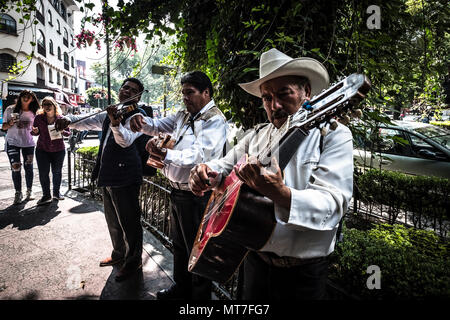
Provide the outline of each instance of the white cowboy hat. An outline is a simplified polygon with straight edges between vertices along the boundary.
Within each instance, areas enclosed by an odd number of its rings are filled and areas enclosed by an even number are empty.
[[[318,61],[312,58],[302,57],[294,59],[274,48],[262,53],[260,60],[260,79],[251,82],[238,84],[240,87],[249,93],[258,97],[261,97],[260,85],[267,81],[279,77],[290,75],[302,76],[309,79],[311,86],[311,97],[316,95],[329,86],[329,76],[325,67]]]

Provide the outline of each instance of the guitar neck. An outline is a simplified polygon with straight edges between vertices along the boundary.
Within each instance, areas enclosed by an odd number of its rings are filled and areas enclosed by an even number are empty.
[[[295,126],[294,128],[290,129],[288,133],[284,135],[280,142],[271,148],[271,150],[265,153],[264,156],[259,159],[261,163],[265,166],[270,164],[272,157],[276,158],[282,171],[286,167],[292,157],[298,149],[300,145],[308,135],[308,131]]]

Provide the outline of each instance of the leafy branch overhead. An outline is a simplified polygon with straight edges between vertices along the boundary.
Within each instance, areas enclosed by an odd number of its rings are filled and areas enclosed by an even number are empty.
[[[196,0],[186,1],[170,0],[166,1],[138,0],[128,2],[120,0],[116,9],[109,7],[103,12],[108,18],[108,29],[112,35],[134,37],[144,33],[147,39],[177,35],[177,40],[165,62],[179,66],[182,71],[200,69],[208,73],[218,90],[215,99],[227,116],[247,127],[263,119],[264,112],[258,99],[254,99],[240,89],[236,84],[253,80],[258,77],[258,59],[261,53],[275,46],[292,57],[309,56],[323,62],[329,71],[332,79],[355,72],[364,72],[371,78],[374,88],[365,103],[377,108],[391,109],[399,113],[401,108],[410,108],[422,101],[435,106],[442,105],[444,97],[440,84],[447,73],[448,53],[450,48],[449,25],[449,9],[445,0],[426,1],[394,0],[380,4],[382,25],[380,30],[369,30],[365,24],[369,16],[365,11],[373,2],[344,0],[335,2],[260,0],[241,1],[237,0]],[[86,5],[85,11],[92,9],[92,5]],[[88,15],[86,21],[94,19]]]
[[[449,75],[448,66],[450,47],[450,8],[446,0],[396,0],[374,3],[380,7],[381,29],[369,29],[366,23],[370,16],[366,11],[373,1],[342,0],[338,1],[238,0],[167,0],[163,1],[151,0],[118,1],[116,7],[106,6],[100,8],[87,0],[75,0],[84,15],[82,25],[86,33],[81,39],[80,45],[102,45],[106,27],[112,42],[116,41],[117,49],[134,50],[137,37],[143,37],[157,46],[174,37],[176,41],[164,59],[165,64],[178,67],[178,71],[201,69],[210,76],[216,89],[215,100],[228,118],[247,127],[264,120],[264,113],[260,100],[250,96],[239,88],[238,83],[252,81],[258,77],[258,63],[260,54],[274,46],[292,57],[309,56],[322,61],[329,71],[332,81],[336,81],[338,77],[357,72],[368,74],[374,87],[364,102],[372,111],[389,110],[394,112],[394,117],[404,109],[416,109],[420,112],[431,106],[438,109],[444,107],[445,96],[442,83]],[[98,34],[89,35],[90,24],[101,28]],[[32,1],[25,0],[20,3],[31,5]]]

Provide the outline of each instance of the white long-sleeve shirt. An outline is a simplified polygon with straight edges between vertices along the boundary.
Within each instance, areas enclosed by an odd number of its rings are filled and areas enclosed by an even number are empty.
[[[276,221],[275,229],[270,238],[261,250],[275,253],[279,256],[286,256],[306,259],[327,256],[334,250],[335,241],[338,222],[347,209],[353,190],[353,178],[352,135],[348,128],[340,124],[335,131],[330,131],[323,139],[323,151],[320,153],[320,130],[312,129],[284,169],[284,183],[291,189],[291,197],[290,210],[275,204],[274,208]],[[210,161],[206,163],[210,168],[225,175],[231,172],[235,163],[245,154],[257,156],[279,130],[271,124],[267,124],[257,134],[254,130],[245,136],[224,158]]]
[[[106,142],[112,131],[114,136],[115,142],[124,148],[130,146],[142,133],[139,132],[135,133],[129,130],[129,126],[130,118],[125,120],[125,127],[121,123],[116,127],[110,126],[106,133],[105,140]],[[93,130],[102,131],[103,123],[106,117],[108,116],[106,112],[103,112],[79,122],[73,124],[72,122],[69,126],[70,128],[78,130]],[[79,115],[67,115],[66,117],[73,122],[85,116]],[[105,147],[106,143],[102,146]]]
[[[228,126],[225,119],[222,115],[215,115],[205,121],[200,116],[216,105],[212,99],[208,104],[203,107],[195,117],[198,120],[194,121],[194,133],[190,125],[185,121],[188,115],[186,110],[182,110],[172,115],[159,119],[154,119],[150,117],[144,117],[146,123],[140,132],[153,136],[159,133],[167,133],[171,134],[176,143],[173,149],[168,149],[167,154],[164,160],[165,165],[161,172],[170,180],[179,183],[187,184],[189,179],[190,170],[197,164],[221,157],[228,132]]]

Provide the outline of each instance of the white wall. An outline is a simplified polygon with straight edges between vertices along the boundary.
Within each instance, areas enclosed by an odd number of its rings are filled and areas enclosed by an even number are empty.
[[[71,15],[65,21],[48,0],[42,0],[44,8],[43,13],[45,20],[44,26],[40,21],[36,25],[32,24],[32,26],[25,29],[23,24],[18,23],[22,15],[13,10],[6,13],[16,20],[17,26],[17,36],[4,33],[0,33],[0,53],[8,53],[16,57],[17,61],[22,60],[33,51],[30,41],[37,42],[37,36],[40,29],[45,34],[46,53],[45,57],[38,53],[37,45],[35,46],[34,51],[35,56],[30,65],[24,74],[14,80],[14,82],[33,84],[37,84],[36,66],[38,62],[44,67],[45,85],[49,87],[62,89],[72,92],[71,83],[71,78],[75,84],[76,70],[75,58],[76,50],[75,42],[71,39],[74,37],[73,22],[73,10],[79,10],[73,0],[62,0],[67,9],[67,13]],[[64,51],[69,55],[69,70],[64,69]],[[68,48],[63,43],[64,27],[68,32]],[[63,88],[63,76],[66,76],[68,80],[68,88]],[[53,40],[53,56],[50,52],[49,40]],[[7,78],[9,74],[0,72],[0,80]],[[53,82],[49,82],[49,69],[51,69],[53,74]],[[61,84],[57,85],[57,74],[59,71],[61,78]],[[49,9],[52,15],[52,24],[50,26],[48,13]],[[61,60],[58,59],[58,47],[61,47]],[[56,32],[59,20],[61,33]],[[71,64],[71,57],[73,57],[74,65]],[[33,14],[31,21],[36,18]]]

